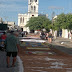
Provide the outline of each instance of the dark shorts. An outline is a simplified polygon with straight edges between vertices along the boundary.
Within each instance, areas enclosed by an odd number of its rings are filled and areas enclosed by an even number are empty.
[[[6,56],[9,56],[9,58],[12,54],[12,57],[16,57],[17,56],[17,52],[7,52]]]
[[[48,36],[48,38],[52,38],[52,36]]]

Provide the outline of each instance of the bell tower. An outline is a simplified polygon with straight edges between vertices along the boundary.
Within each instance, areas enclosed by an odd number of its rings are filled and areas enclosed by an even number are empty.
[[[31,16],[37,17],[38,15],[38,1],[40,0],[28,0],[28,13],[29,17],[33,17]]]

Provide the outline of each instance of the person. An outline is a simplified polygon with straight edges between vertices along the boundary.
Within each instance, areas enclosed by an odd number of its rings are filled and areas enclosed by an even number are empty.
[[[6,38],[7,37],[5,32],[3,32],[3,34],[1,36],[1,41],[2,39],[1,46],[2,47],[4,47],[4,43]]]
[[[47,41],[48,37],[48,32],[46,32],[46,36],[45,38]]]
[[[21,34],[23,38],[24,35],[24,32],[22,30]]]
[[[14,67],[15,66],[16,58],[20,48],[20,47],[19,43],[20,45],[18,38],[18,33],[11,31],[9,36],[7,37],[5,41],[6,51],[7,61],[6,59],[7,63],[7,67],[9,68],[10,66],[9,62],[10,64],[10,57],[12,54],[13,59],[12,63],[12,67]]]
[[[51,32],[49,32],[48,37],[48,42],[51,43],[52,41],[52,36]]]
[[[45,33],[42,31],[40,35],[41,40],[42,39],[45,39]]]

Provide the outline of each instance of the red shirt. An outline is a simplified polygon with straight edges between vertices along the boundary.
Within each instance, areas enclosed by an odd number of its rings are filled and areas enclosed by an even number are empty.
[[[6,35],[3,34],[1,37],[1,39],[5,39],[4,40],[6,39]]]

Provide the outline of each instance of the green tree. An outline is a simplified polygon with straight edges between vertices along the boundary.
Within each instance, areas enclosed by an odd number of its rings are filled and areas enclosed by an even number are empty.
[[[54,21],[54,26],[53,26],[55,30],[63,29],[67,29],[71,30],[72,28],[72,14],[70,13],[66,14],[62,13],[63,14],[58,15],[56,19]]]
[[[72,14],[70,13],[69,13],[65,16],[67,16],[67,29],[72,30]]]
[[[44,16],[39,16],[37,17],[31,17],[26,26],[27,28],[28,26],[30,30],[40,30],[44,28],[46,28],[48,30],[47,28],[50,28],[48,27],[51,22],[49,19]]]
[[[50,19],[46,19],[43,24],[44,27],[48,32],[51,28],[51,20]]]
[[[58,30],[63,28],[67,28],[67,19],[65,14],[63,13],[59,15],[58,15],[56,19],[54,21],[54,26],[53,26],[55,30]]]

